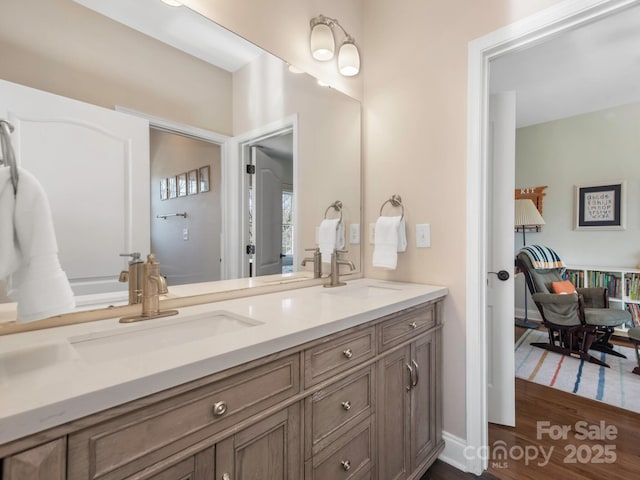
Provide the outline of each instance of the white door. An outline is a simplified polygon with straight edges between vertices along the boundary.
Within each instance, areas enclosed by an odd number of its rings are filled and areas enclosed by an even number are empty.
[[[282,198],[284,171],[282,163],[266,154],[260,148],[252,147],[255,168],[255,190],[256,212],[255,220],[256,234],[255,276],[278,274],[282,272]]]
[[[515,381],[514,358],[514,232],[515,144],[515,92],[508,92],[491,96],[489,115],[489,145],[487,199],[488,222],[487,233],[488,237],[487,280],[487,349],[488,373],[487,377],[488,411],[488,421],[494,423],[515,426]],[[509,279],[501,280],[495,272],[506,271]]]
[[[149,126],[148,121],[111,110],[4,81],[0,81],[0,117],[9,120],[15,128],[12,138],[18,164],[33,173],[43,186],[50,203],[58,245],[60,262],[69,279],[75,294],[95,293],[126,289],[125,285],[117,282],[124,263],[119,254],[137,251],[145,255],[149,250],[149,188]]]

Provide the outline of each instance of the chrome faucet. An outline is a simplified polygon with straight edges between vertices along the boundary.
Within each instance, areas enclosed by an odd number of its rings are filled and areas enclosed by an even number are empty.
[[[129,305],[138,304],[142,302],[143,272],[144,263],[139,252],[135,252],[128,254],[119,254],[123,257],[132,257],[128,264],[128,270],[121,271],[119,278],[119,282],[128,282],[128,301]]]
[[[305,249],[305,251],[314,251],[313,257],[307,257],[302,259],[301,265],[306,267],[306,262],[310,261],[314,263],[314,278],[320,278],[322,273],[322,258],[321,253],[319,248],[315,248],[311,249]]]
[[[166,294],[168,290],[165,278],[160,273],[160,264],[156,259],[154,254],[148,254],[147,261],[143,264],[142,297],[142,314],[120,318],[120,323],[129,323],[147,319],[164,317],[178,314],[178,310],[169,310],[161,312],[160,309],[159,298],[161,294]]]
[[[346,283],[340,281],[339,274],[339,265],[348,265],[351,271],[355,270],[355,266],[352,261],[339,259],[339,253],[348,253],[347,251],[334,249],[333,253],[331,255],[331,263],[330,282],[325,284],[324,283],[324,287],[329,288],[346,285]]]

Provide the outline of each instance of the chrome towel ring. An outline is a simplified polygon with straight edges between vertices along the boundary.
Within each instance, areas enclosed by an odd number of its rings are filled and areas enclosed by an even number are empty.
[[[400,207],[401,209],[401,220],[403,219],[404,215],[404,207],[402,203],[401,195],[393,194],[390,199],[386,200],[382,205],[380,209],[380,214],[378,215],[382,216],[385,205],[389,203],[393,206],[396,207]]]

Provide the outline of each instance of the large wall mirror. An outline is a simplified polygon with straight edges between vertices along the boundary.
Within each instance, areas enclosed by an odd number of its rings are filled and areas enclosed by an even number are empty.
[[[127,268],[127,259],[119,254],[156,252],[169,286],[302,270],[303,249],[316,247],[317,229],[329,206],[340,199],[345,228],[361,222],[361,103],[333,89],[321,86],[309,75],[292,72],[284,62],[185,7],[171,7],[158,0],[109,0],[6,0],[0,9],[0,46],[4,57],[0,65],[0,116],[15,123],[14,143],[19,165],[34,172],[49,195],[60,251],[60,259],[76,294],[126,293],[126,285],[118,282],[119,272]],[[347,256],[361,272],[361,244],[346,239]],[[44,126],[61,121],[65,123],[43,134]],[[74,120],[85,112],[91,110],[87,120]],[[253,164],[259,174],[246,173]]]

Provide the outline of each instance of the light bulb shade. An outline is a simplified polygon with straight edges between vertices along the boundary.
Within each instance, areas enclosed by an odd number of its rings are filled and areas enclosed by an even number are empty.
[[[360,59],[359,52],[355,44],[351,42],[344,42],[340,48],[338,55],[338,65],[340,73],[344,76],[354,76],[358,74],[360,69]]]
[[[333,58],[335,50],[335,41],[333,32],[329,25],[325,23],[317,23],[312,27],[310,39],[310,47],[312,55],[316,60],[325,61],[331,60]]]
[[[531,199],[515,199],[514,227],[533,226],[545,225],[545,222]]]

